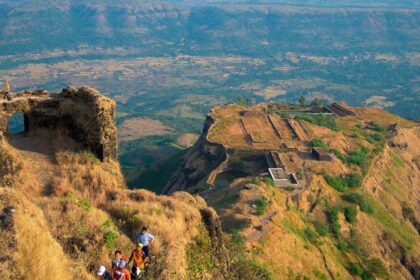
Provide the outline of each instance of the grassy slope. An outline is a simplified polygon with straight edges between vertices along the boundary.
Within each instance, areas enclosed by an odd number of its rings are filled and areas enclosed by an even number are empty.
[[[228,227],[241,219],[250,221],[233,230],[239,230],[247,239],[247,243],[250,249],[250,255],[268,268],[276,279],[301,279],[305,277],[312,279],[328,279],[332,276],[341,279],[353,279],[349,269],[352,264],[361,264],[365,270],[373,269],[368,264],[376,259],[380,259],[390,279],[410,279],[408,271],[401,265],[400,260],[402,253],[408,258],[420,258],[420,238],[410,221],[402,216],[402,210],[405,205],[414,206],[419,198],[413,195],[413,189],[417,187],[414,182],[419,175],[418,170],[414,167],[412,158],[406,155],[411,153],[413,158],[420,153],[416,147],[419,140],[419,134],[414,133],[413,124],[388,113],[374,109],[360,109],[361,116],[340,118],[338,122],[342,129],[340,138],[323,135],[323,140],[334,148],[343,151],[349,151],[361,144],[371,149],[375,148],[376,143],[370,143],[364,138],[369,133],[355,126],[369,120],[386,127],[391,124],[398,122],[403,129],[397,135],[402,134],[410,147],[408,151],[393,149],[387,146],[377,155],[371,154],[368,167],[364,169],[356,166],[350,166],[350,170],[366,173],[362,188],[348,189],[346,193],[359,192],[373,210],[370,215],[359,210],[354,224],[347,222],[343,214],[339,214],[340,236],[338,240],[326,212],[335,205],[351,206],[350,203],[343,201],[342,194],[327,184],[322,177],[315,177],[309,189],[294,200],[288,192],[273,188],[260,180],[257,186],[245,188],[235,187],[225,194],[215,195],[209,204],[216,206],[223,219],[229,220]],[[259,217],[248,205],[260,197],[265,197],[270,203],[264,215]],[[328,232],[323,236],[316,229],[319,223],[327,225]],[[253,239],[256,227],[262,232],[258,239]],[[277,213],[267,223],[263,220],[273,212]],[[350,137],[356,130],[361,137]],[[384,278],[381,272],[376,272],[378,278]],[[223,129],[219,121],[218,130]]]
[[[11,270],[14,277],[18,275],[24,279],[29,279],[34,274],[43,276],[46,272],[45,268],[51,268],[48,272],[56,273],[57,279],[91,279],[93,271],[101,264],[109,265],[114,250],[120,248],[126,256],[134,246],[131,240],[135,232],[143,225],[147,225],[157,238],[152,251],[156,257],[152,262],[147,278],[172,278],[176,275],[188,276],[188,261],[184,250],[198,233],[198,228],[203,226],[199,209],[205,207],[205,202],[186,193],[178,193],[171,197],[159,196],[144,190],[131,191],[126,189],[117,162],[100,162],[92,154],[75,150],[62,150],[73,146],[73,141],[55,136],[54,159],[56,163],[54,173],[44,186],[44,175],[32,173],[33,169],[27,152],[23,150],[16,150],[3,140],[1,144],[1,168],[0,209],[11,204],[16,208],[15,223],[18,246],[7,253],[15,257],[17,263],[25,263],[24,270],[14,271],[4,261],[0,262],[0,266]],[[34,237],[42,242],[33,242]],[[37,165],[44,165],[41,160]],[[44,256],[37,258],[38,253]]]

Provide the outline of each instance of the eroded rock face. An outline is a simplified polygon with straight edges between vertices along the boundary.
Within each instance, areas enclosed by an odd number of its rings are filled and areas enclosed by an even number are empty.
[[[229,267],[230,260],[229,259],[229,255],[224,243],[223,236],[222,228],[220,220],[216,212],[213,208],[208,207],[200,209],[201,216],[204,223],[209,233],[212,244],[213,249],[215,250],[217,262],[220,264],[220,268],[223,274],[227,274],[226,273]]]
[[[109,159],[117,159],[117,136],[114,121],[115,102],[103,96],[97,91],[88,87],[83,87],[79,89],[70,87],[62,90],[60,94],[51,94],[45,91],[26,91],[11,95],[7,95],[1,94],[0,101],[0,133],[7,134],[9,116],[20,112],[24,114],[24,124],[26,133],[42,129],[61,130],[90,150],[102,160]]]
[[[168,194],[177,191],[183,191],[187,190],[192,192],[200,185],[210,172],[222,163],[226,158],[226,150],[222,145],[210,142],[207,138],[208,131],[214,121],[209,115],[205,122],[202,134],[199,139],[193,147],[191,147],[185,156],[180,167],[171,178],[165,187],[163,193]]]
[[[16,243],[14,223],[14,217],[15,209],[12,205],[4,208],[0,212],[0,236],[1,240],[0,244],[2,249],[0,251],[0,267],[4,273],[6,267],[12,267],[16,264],[14,260],[10,253],[16,251]],[[5,276],[8,274],[7,272]]]

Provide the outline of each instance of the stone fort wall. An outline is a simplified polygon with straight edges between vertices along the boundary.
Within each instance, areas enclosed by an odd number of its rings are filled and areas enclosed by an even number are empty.
[[[8,125],[8,120],[13,114],[21,112],[24,116],[24,124],[26,132],[32,132],[41,129],[61,130],[91,151],[101,160],[112,159],[117,159],[117,131],[114,123],[115,113],[115,102],[110,99],[105,97],[95,90],[88,87],[82,87],[78,89],[73,87],[69,87],[56,94],[49,93],[46,91],[26,91],[14,94],[0,93],[0,132],[7,135]]]

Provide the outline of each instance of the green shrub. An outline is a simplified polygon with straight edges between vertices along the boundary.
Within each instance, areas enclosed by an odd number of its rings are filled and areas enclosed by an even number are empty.
[[[353,172],[346,175],[346,182],[348,187],[351,188],[360,187],[362,184],[362,176],[358,173]]]
[[[328,280],[329,278],[328,276],[320,271],[314,271],[314,275],[316,276],[316,279],[321,280]]]
[[[313,115],[315,114],[310,115],[301,113],[302,114],[297,114],[295,118],[299,120],[304,120],[313,124],[321,126],[326,127],[335,131],[341,131],[341,128],[336,122],[335,116],[321,114],[319,115]]]
[[[379,143],[383,143],[384,137],[382,134],[376,133],[368,133],[365,137],[368,141],[369,142],[373,144]]]
[[[235,245],[240,246],[244,245],[245,243],[245,239],[243,235],[241,234],[239,230],[236,230],[231,233],[231,240]]]
[[[318,234],[322,236],[326,236],[328,233],[328,225],[324,223],[320,222],[315,222],[317,223],[314,223],[315,230],[316,230]]]
[[[353,275],[362,276],[362,275],[364,272],[364,268],[358,264],[352,264],[349,269],[349,272]]]
[[[373,259],[370,259],[366,262],[367,270],[376,276],[382,278],[387,278],[388,274],[388,272],[384,264],[380,259],[376,258],[371,258]]]
[[[104,242],[106,247],[110,249],[111,249],[115,248],[116,244],[116,242],[119,236],[118,232],[117,232],[113,230],[109,230],[111,231],[107,231],[103,236]]]
[[[324,177],[327,183],[335,189],[340,192],[344,192],[346,189],[346,181],[341,176],[337,177],[334,177],[330,175],[325,175]]]
[[[342,252],[347,252],[348,250],[348,246],[346,242],[340,239],[338,243],[337,244],[337,249],[341,251]]]
[[[342,207],[338,205],[331,208],[327,212],[329,220],[331,224],[331,230],[337,238],[340,238],[341,236],[341,227],[339,223],[339,215],[342,210]]]
[[[266,198],[262,197],[260,198],[258,198],[255,202],[257,211],[257,215],[263,215],[265,212],[268,206],[268,202]]]
[[[370,213],[369,214],[373,213],[372,207],[370,206],[363,196],[359,193],[352,193],[341,196],[343,199],[348,202],[357,204],[360,208],[360,210],[366,213]]]
[[[374,130],[378,132],[384,132],[385,130],[386,129],[382,126],[381,126],[375,122],[371,122],[372,128]]]
[[[241,105],[242,106],[247,107],[252,106],[252,100],[248,98],[243,98],[245,97],[238,96],[237,99],[237,104]]]
[[[70,192],[66,192],[64,196],[65,200],[69,202],[75,202],[81,208],[87,211],[90,211],[92,208],[92,206],[90,202],[85,198],[82,199],[76,196],[74,193]]]
[[[311,148],[316,147],[320,147],[324,149],[325,151],[329,151],[329,148],[327,144],[321,140],[316,138],[312,139],[309,144]]]
[[[362,277],[362,280],[374,280],[376,279],[372,273],[367,271],[364,271],[361,277]]]
[[[334,149],[333,151],[332,149],[332,151],[336,157],[342,161],[342,162],[346,163],[347,161],[346,157],[339,151]]]
[[[340,192],[344,192],[347,188],[351,188],[360,187],[362,183],[362,176],[359,174],[354,172],[345,175],[341,175],[336,177],[329,175],[325,175],[324,177],[328,184]]]
[[[261,181],[259,177],[254,177],[251,181],[251,183],[256,185],[260,185]]]
[[[264,180],[265,184],[269,186],[274,187],[275,185],[274,180],[272,178],[266,177]]]
[[[375,148],[371,151],[375,154],[380,154],[378,153],[382,152],[384,146],[384,142],[379,142],[375,143]]]
[[[64,195],[65,200],[70,202],[75,201],[77,201],[77,198],[75,194],[71,192],[66,192]]]
[[[87,211],[90,211],[92,208],[92,206],[90,202],[85,198],[81,199],[79,199],[78,202],[78,206],[83,209]]]
[[[355,206],[351,205],[349,206],[344,207],[344,213],[346,221],[350,223],[350,224],[354,224],[356,222],[357,214],[357,208]]]
[[[303,231],[303,234],[305,238],[306,239],[310,242],[312,243],[316,242],[316,240],[318,236],[316,232],[312,228],[308,227]]]
[[[363,149],[358,149],[352,150],[349,154],[347,158],[347,162],[352,165],[357,165],[363,168],[367,168],[368,164],[368,159],[369,149],[367,148],[361,148]]]

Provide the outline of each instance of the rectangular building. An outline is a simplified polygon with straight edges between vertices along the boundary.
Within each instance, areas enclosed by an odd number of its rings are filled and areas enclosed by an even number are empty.
[[[276,187],[299,187],[299,183],[294,173],[288,172],[287,172],[282,168],[269,168],[269,172],[273,180]]]
[[[329,153],[324,150],[323,148],[319,147],[315,147],[313,148],[312,149],[312,155],[319,161],[331,161],[333,157],[332,154]]]

